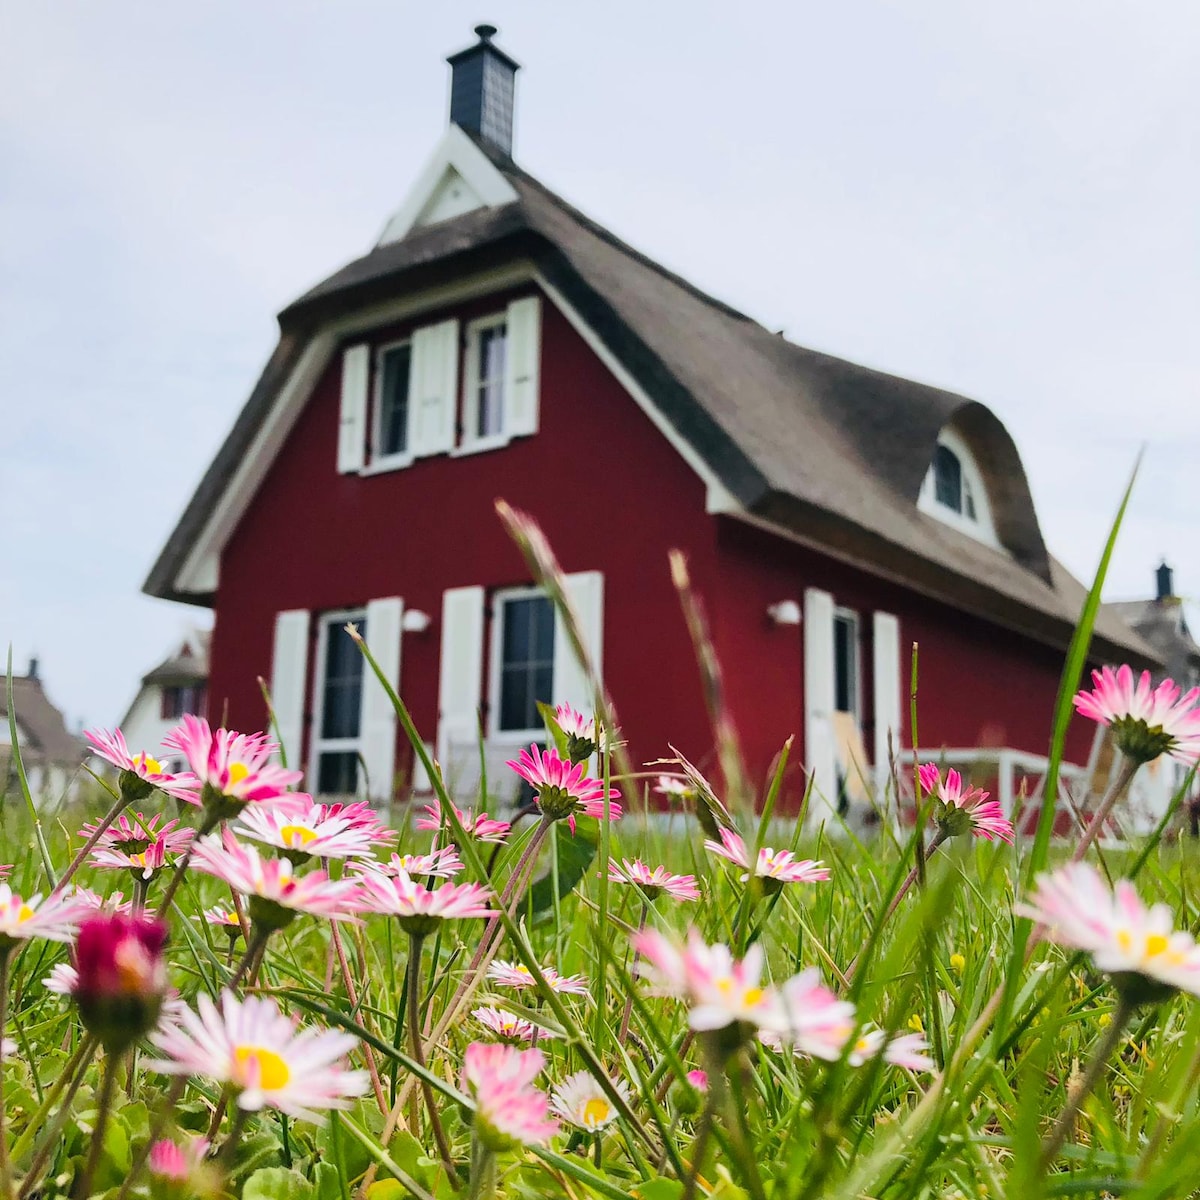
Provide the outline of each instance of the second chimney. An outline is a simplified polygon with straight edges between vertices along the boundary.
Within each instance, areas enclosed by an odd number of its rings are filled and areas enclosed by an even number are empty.
[[[480,40],[476,45],[448,57],[452,70],[450,104],[450,121],[465,130],[480,136],[508,156],[512,157],[515,79],[519,64],[496,47],[491,40],[498,31],[493,25],[481,24],[474,29]]]
[[[1173,580],[1173,569],[1163,560],[1156,571],[1156,599],[1160,602],[1174,597]]]

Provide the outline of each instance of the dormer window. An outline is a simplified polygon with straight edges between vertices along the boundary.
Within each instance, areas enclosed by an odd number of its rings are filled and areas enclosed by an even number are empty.
[[[963,438],[952,429],[946,427],[939,435],[934,455],[919,495],[918,506],[920,510],[969,535],[993,545],[998,545],[983,477],[969,447]]]
[[[961,460],[947,445],[939,444],[935,452],[933,464],[934,495],[937,503],[970,520],[977,520],[974,496],[970,483],[964,476]]]

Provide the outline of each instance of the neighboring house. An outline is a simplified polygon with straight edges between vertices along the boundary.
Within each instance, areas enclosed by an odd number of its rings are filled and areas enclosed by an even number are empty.
[[[1164,560],[1155,571],[1155,595],[1148,599],[1107,603],[1104,608],[1127,622],[1156,652],[1163,665],[1152,673],[1154,684],[1169,677],[1185,691],[1200,684],[1200,648],[1188,627],[1182,598],[1175,594],[1173,570]],[[1183,764],[1163,758],[1138,771],[1131,789],[1127,811],[1137,832],[1145,832],[1155,827],[1189,773]],[[1192,811],[1192,834],[1200,834],[1200,811]],[[1200,786],[1192,786],[1193,804],[1200,799]],[[1101,757],[1105,752],[1102,746],[1096,753]]]
[[[210,631],[190,626],[167,658],[142,677],[140,689],[120,725],[131,751],[156,754],[164,736],[177,725],[185,714],[205,714],[206,708]],[[161,760],[166,769],[183,769],[182,757]]]
[[[497,496],[534,515],[555,548],[635,761],[655,759],[674,745],[705,769],[716,770],[695,660],[666,564],[670,548],[686,553],[725,673],[726,693],[754,779],[762,780],[786,737],[796,734],[786,798],[794,804],[811,772],[819,815],[838,805],[839,779],[887,780],[888,745],[908,745],[911,646],[919,642],[920,743],[929,753],[986,760],[1008,802],[1021,778],[1044,764],[1059,673],[1085,591],[1047,552],[1017,448],[998,418],[980,403],[796,346],[666,270],[573,208],[511,161],[515,64],[480,26],[480,43],[452,57],[451,126],[376,246],[283,310],[279,346],[145,582],[146,592],[215,610],[208,713],[256,730],[267,720],[257,678],[271,679],[279,730],[317,792],[389,795],[412,777],[412,756],[343,626],[356,621],[457,789],[469,794],[481,774],[476,731],[483,730],[491,791],[516,786],[501,764],[517,744],[544,737],[536,701],[588,702],[588,692],[553,613],[493,513]],[[1157,653],[1111,613],[1096,624],[1095,658],[1157,664]],[[1092,731],[1075,728],[1067,752],[1074,764],[1086,761]]]
[[[12,677],[13,704],[18,746],[31,793],[35,797],[57,800],[75,795],[85,755],[83,741],[68,731],[62,713],[47,697],[39,671],[38,659],[32,658],[26,675]],[[6,682],[0,686],[0,796],[11,799],[20,793],[12,749]]]

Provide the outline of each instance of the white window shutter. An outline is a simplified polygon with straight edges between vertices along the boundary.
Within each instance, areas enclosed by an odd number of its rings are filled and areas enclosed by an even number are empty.
[[[439,668],[439,718],[437,736],[437,756],[447,780],[453,787],[459,766],[465,761],[468,765],[478,757],[478,711],[481,698],[483,666],[484,589],[478,585],[445,590],[443,595],[440,663]]]
[[[538,423],[540,349],[540,299],[535,296],[512,301],[507,308],[507,343],[505,393],[505,432],[514,436],[537,433]]]
[[[834,605],[832,595],[822,590],[811,588],[805,591],[804,623],[805,762],[812,784],[806,819],[815,825],[836,817],[838,800],[833,714],[835,703]]]
[[[873,616],[873,658],[874,760],[878,800],[881,806],[889,781],[889,735],[894,752],[898,755],[902,749],[900,738],[902,730],[902,691],[900,629],[898,620],[894,615],[877,611]]]
[[[365,461],[366,419],[370,366],[370,347],[365,344],[348,347],[343,354],[337,458],[338,473],[354,473],[361,470]]]
[[[368,664],[364,663],[364,673],[361,718],[361,751],[369,787],[368,798],[376,802],[390,805],[394,788],[396,739],[396,717],[392,701]],[[404,604],[398,596],[369,601],[366,608],[366,637],[368,646],[393,689],[399,690],[401,659],[401,632]]]
[[[457,320],[449,320],[435,325],[419,328],[413,333],[409,422],[409,448],[414,457],[446,452],[453,448],[457,407],[459,355],[459,324]]]
[[[602,677],[603,625],[603,573],[596,571],[588,571],[565,576],[565,591],[579,619],[580,631],[597,675]],[[547,699],[553,705],[568,703],[589,717],[593,712],[593,693],[582,665],[577,658],[567,635],[566,624],[556,611],[554,637],[553,696]]]
[[[271,699],[278,736],[290,768],[297,769],[301,766],[305,749],[303,742],[310,622],[310,613],[305,610],[282,611],[276,615],[272,656]]]

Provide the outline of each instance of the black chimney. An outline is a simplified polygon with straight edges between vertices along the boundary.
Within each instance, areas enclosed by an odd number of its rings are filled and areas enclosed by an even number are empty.
[[[476,45],[448,57],[447,61],[452,67],[450,106],[450,121],[467,131],[479,135],[508,156],[512,155],[515,75],[520,65],[496,47],[491,40],[497,33],[496,27],[482,23],[474,29],[480,40]]]
[[[1162,601],[1174,597],[1173,580],[1173,570],[1164,560],[1156,570],[1156,599]]]
[[[39,659],[35,656],[31,656],[29,663],[27,677],[31,679],[39,679]]]

